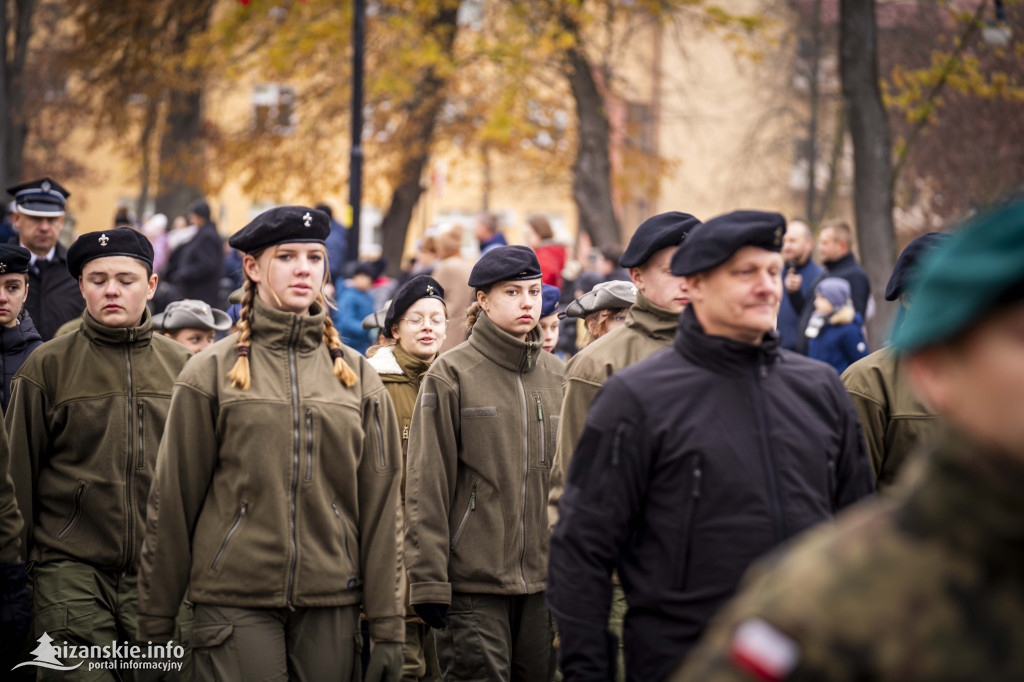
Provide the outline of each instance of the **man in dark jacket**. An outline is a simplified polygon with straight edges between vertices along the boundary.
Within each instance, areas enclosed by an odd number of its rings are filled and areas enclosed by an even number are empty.
[[[808,342],[805,331],[813,311],[814,288],[826,271],[811,258],[815,245],[814,236],[809,226],[804,221],[794,220],[788,224],[783,243],[782,252],[786,265],[783,280],[785,290],[780,302],[778,321],[778,329],[781,347],[807,355]]]
[[[733,593],[745,569],[760,555],[871,492],[871,478],[855,413],[833,369],[779,348],[774,324],[782,291],[780,246],[786,223],[779,214],[744,211],[719,217],[692,231],[672,259],[672,274],[688,277],[691,305],[682,313],[675,344],[630,367],[614,373],[597,396],[574,454],[550,550],[548,600],[561,634],[560,661],[567,680],[610,680],[613,673],[613,646],[606,632],[612,568],[617,568],[629,603],[624,632],[627,680],[660,680],[685,656],[719,606]]]
[[[198,230],[193,238],[180,246],[170,255],[165,275],[167,282],[175,287],[175,298],[182,298],[202,300],[212,307],[219,307],[219,284],[223,269],[223,245],[215,224],[211,220],[210,206],[204,200],[197,200],[188,207],[188,218],[191,224],[197,226]]]
[[[62,324],[81,315],[85,305],[77,283],[67,272],[67,250],[56,241],[64,225],[66,202],[71,194],[49,177],[11,187],[6,190],[16,199],[12,225],[18,232],[19,243],[31,253],[28,274],[29,289],[25,309],[34,322],[43,341],[51,339]]]
[[[863,268],[856,260],[851,251],[852,231],[844,221],[830,221],[823,226],[819,235],[818,250],[829,277],[839,277],[847,280],[850,284],[854,307],[864,320],[868,320],[867,309],[871,292],[869,279]]]

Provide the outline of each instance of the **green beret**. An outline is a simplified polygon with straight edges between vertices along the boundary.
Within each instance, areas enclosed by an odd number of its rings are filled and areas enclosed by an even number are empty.
[[[999,209],[979,215],[969,221],[950,239],[929,254],[918,269],[910,284],[911,304],[903,323],[894,335],[893,344],[900,351],[911,352],[949,339],[970,327],[1003,301],[1010,292],[1017,290],[1024,281],[1024,201],[1016,201]]]

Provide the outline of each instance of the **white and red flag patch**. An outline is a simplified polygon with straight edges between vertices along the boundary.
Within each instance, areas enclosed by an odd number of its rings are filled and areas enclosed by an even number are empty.
[[[786,679],[798,664],[800,655],[799,648],[794,640],[761,618],[752,618],[741,623],[734,632],[730,648],[730,656],[735,664],[758,679],[767,682],[777,682]]]

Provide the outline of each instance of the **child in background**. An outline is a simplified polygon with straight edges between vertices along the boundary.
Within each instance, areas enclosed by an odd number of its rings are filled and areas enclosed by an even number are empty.
[[[153,325],[167,337],[185,346],[193,353],[198,353],[214,343],[219,332],[228,330],[232,325],[232,318],[223,311],[211,307],[201,300],[184,299],[170,303],[163,313],[153,316]]]
[[[541,316],[538,323],[543,333],[542,349],[548,352],[554,352],[559,336],[559,312],[560,290],[552,285],[542,284],[542,305]]]
[[[344,343],[355,350],[364,355],[376,337],[362,327],[362,320],[376,311],[374,300],[370,290],[373,284],[375,274],[373,264],[362,262],[357,262],[352,277],[340,291],[337,297],[337,309],[334,314],[335,325],[340,332]]]
[[[811,358],[823,361],[833,366],[840,375],[851,364],[868,354],[868,348],[861,330],[863,321],[859,313],[855,312],[852,302],[850,285],[845,279],[834,277],[824,278],[816,287],[814,303],[815,311],[807,327],[806,335],[809,340],[808,354]]]

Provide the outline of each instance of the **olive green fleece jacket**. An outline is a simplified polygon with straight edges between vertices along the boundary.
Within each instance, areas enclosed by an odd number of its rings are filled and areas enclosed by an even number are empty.
[[[678,326],[679,314],[656,305],[638,292],[634,305],[630,308],[625,324],[591,343],[570,359],[567,365],[563,385],[563,397],[555,457],[551,477],[551,486],[548,514],[551,527],[557,520],[557,509],[573,452],[582,433],[588,411],[600,388],[613,373],[638,362],[672,343]]]
[[[0,563],[14,563],[22,561],[20,536],[24,525],[22,516],[18,508],[12,479],[10,475],[10,449],[4,424],[0,421]]]
[[[146,310],[139,327],[119,328],[105,326],[84,311],[80,328],[43,344],[30,355],[12,380],[12,399],[5,418],[12,452],[11,470],[18,502],[25,520],[28,558],[39,563],[67,559],[82,561],[104,570],[136,573],[144,525],[146,504],[174,381],[191,354],[184,346],[152,331],[151,314]]]
[[[331,355],[322,340],[324,313],[317,305],[305,316],[273,310],[258,299],[254,302],[250,353],[251,387],[246,392],[233,386],[228,376],[237,359],[236,334],[221,340],[192,359],[176,382],[149,503],[139,582],[138,636],[143,640],[165,640],[173,634],[174,619],[187,587],[189,599],[196,603],[247,608],[330,607],[363,603],[374,641],[402,642],[404,634],[401,576],[400,445],[394,409],[375,371],[359,353],[344,347],[344,359],[359,378],[352,387],[346,387],[333,375]]]
[[[450,604],[452,592],[511,595],[537,593],[545,590],[548,538],[545,507],[560,404],[563,363],[552,354],[541,351],[542,333],[536,326],[523,341],[507,334],[482,312],[468,340],[437,358],[424,378],[411,424],[407,477],[406,561],[411,585],[411,602]]]

